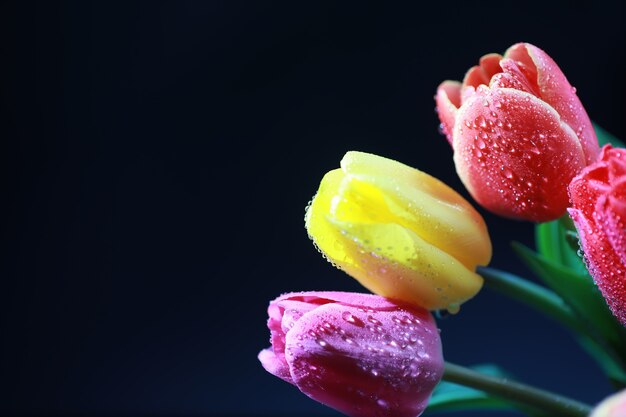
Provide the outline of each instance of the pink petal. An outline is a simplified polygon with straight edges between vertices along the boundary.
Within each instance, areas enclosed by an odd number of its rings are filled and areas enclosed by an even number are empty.
[[[596,222],[586,217],[579,209],[568,209],[570,215],[574,222],[579,233],[581,246],[584,250],[585,258],[589,271],[614,315],[626,327],[626,265],[623,252],[617,252],[612,245],[610,237],[606,232],[615,226],[614,220],[604,214],[596,216]],[[618,233],[625,233],[622,228]],[[623,241],[619,244],[623,247]]]
[[[453,135],[454,158],[459,176],[474,198],[487,209],[502,216],[537,221],[546,221],[561,217],[568,205],[567,186],[575,175],[585,166],[585,157],[575,133],[561,121],[554,109],[532,95],[514,89],[491,89],[480,86],[475,94],[459,109]]]
[[[539,92],[539,97],[554,108],[561,116],[562,120],[567,123],[580,139],[587,165],[595,161],[599,153],[599,146],[595,132],[588,116],[575,92],[574,88],[570,85],[564,74],[550,56],[540,49],[527,43],[513,45],[503,56],[519,62],[529,69],[529,74],[536,73],[536,81]]]
[[[596,210],[596,221],[602,229],[602,232],[605,233],[614,253],[619,254],[626,260],[626,224],[624,220],[626,217],[626,176],[613,185],[608,193],[598,199]],[[626,289],[626,280],[624,282],[625,287]]]
[[[377,297],[380,301],[360,295],[353,297],[348,295],[336,297],[344,300],[340,303],[325,304],[304,315],[287,335],[287,359],[294,382],[303,393],[352,417],[371,417],[385,415],[393,415],[397,417],[414,417],[420,414],[426,406],[432,390],[441,377],[443,366],[440,341],[435,323],[428,312],[397,305],[390,309],[390,302]],[[363,305],[367,298],[368,305]]]
[[[501,71],[499,63],[502,56],[496,53],[492,53],[483,56],[480,60],[479,65],[472,67],[466,74],[463,81],[463,86],[470,86],[476,88],[481,85],[488,86],[493,75]]]
[[[599,198],[611,190],[608,184],[609,176],[609,163],[604,161],[600,161],[583,169],[580,174],[575,177],[571,182],[568,187],[570,199],[574,207],[581,211],[587,219],[592,217],[596,207],[596,203]]]
[[[286,381],[286,382],[293,383],[290,372],[289,367],[284,359],[284,355],[280,358],[276,356],[272,348],[262,350],[258,355],[258,358],[265,370],[270,373]]]
[[[441,124],[442,131],[445,135],[449,143],[452,145],[452,133],[455,121],[456,112],[461,103],[460,91],[461,89],[461,83],[454,81],[445,81],[439,85],[435,98],[437,111]]]
[[[492,79],[490,86],[492,88],[510,88],[529,93],[535,96],[539,96],[538,88],[535,82],[527,77],[526,72],[522,70],[523,67],[515,61],[509,58],[506,58],[501,61],[501,65],[503,69],[503,72],[496,74]]]
[[[626,149],[618,148],[614,148],[609,144],[602,148],[599,160],[608,162],[608,181],[612,182],[618,180],[626,175]]]
[[[271,303],[283,306],[287,306],[286,302],[303,302],[312,305],[322,305],[335,302],[350,306],[366,308],[371,308],[383,310],[392,310],[397,308],[398,304],[386,298],[371,294],[348,292],[320,291],[308,291],[304,292],[294,292],[283,294]]]

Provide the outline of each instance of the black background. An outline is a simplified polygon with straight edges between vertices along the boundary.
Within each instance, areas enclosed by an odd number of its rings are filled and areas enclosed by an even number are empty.
[[[0,414],[199,415],[337,415],[261,369],[255,354],[269,344],[265,310],[269,300],[283,292],[301,290],[363,290],[352,280],[326,263],[308,240],[303,225],[304,208],[325,172],[336,167],[345,150],[362,150],[397,159],[439,177],[467,196],[455,173],[448,143],[438,134],[433,95],[442,79],[457,79],[486,52],[501,52],[517,41],[533,42],[551,55],[569,77],[592,119],[623,139],[625,133],[625,7],[622,1],[574,3],[527,2],[396,4],[377,2],[281,2],[252,1],[155,2],[17,2],[0,4],[0,170],[1,190],[0,247]],[[486,290],[463,307],[460,315],[440,321],[446,359],[465,365],[495,361],[526,382],[595,404],[610,391],[609,385],[565,330],[525,307]],[[495,218],[483,211],[494,241],[494,266],[531,276],[510,253],[510,240],[532,244],[532,224]],[[487,413],[456,413],[460,416],[495,415]]]

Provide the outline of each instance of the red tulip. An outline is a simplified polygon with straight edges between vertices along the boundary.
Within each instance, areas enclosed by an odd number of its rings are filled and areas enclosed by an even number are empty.
[[[598,161],[584,169],[570,184],[569,191],[573,207],[568,210],[579,232],[580,242],[589,271],[602,293],[615,317],[626,327],[626,149],[614,148],[610,145],[604,145]]]
[[[597,139],[590,121],[575,91],[554,61],[542,50],[527,43],[518,43],[509,48],[504,55],[490,54],[482,57],[479,64],[468,71],[462,83],[445,80],[439,87],[435,98],[442,129],[453,148],[457,172],[471,195],[483,206],[494,213],[507,217],[541,222],[555,219],[564,214],[568,204],[567,185],[580,170],[595,160],[599,152]]]
[[[370,417],[386,415],[397,417],[415,417],[421,414],[444,371],[440,337],[435,323],[429,312],[421,308],[398,303],[376,295],[335,292],[303,292],[286,294],[270,302],[268,326],[271,332],[271,347],[260,352],[259,359],[267,371],[294,385],[311,398],[353,417]]]

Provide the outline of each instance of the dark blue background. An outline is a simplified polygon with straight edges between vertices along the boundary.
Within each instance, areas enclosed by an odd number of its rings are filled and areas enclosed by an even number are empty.
[[[265,311],[268,301],[283,292],[298,290],[363,290],[352,280],[326,263],[308,240],[303,225],[304,208],[325,172],[336,167],[345,150],[363,150],[394,158],[435,175],[467,195],[456,176],[448,143],[438,134],[432,94],[443,79],[457,79],[486,52],[503,51],[518,40],[532,42],[547,51],[563,68],[595,122],[625,138],[625,7],[622,2],[560,3],[497,2],[492,4],[435,2],[423,6],[360,2],[271,2],[261,1],[153,2],[17,2],[0,4],[0,192],[0,414],[199,415],[329,415],[334,414],[263,370],[255,357],[268,343]],[[440,322],[446,358],[465,365],[495,361],[526,382],[594,403],[611,391],[599,370],[581,351],[567,331],[525,307],[485,290],[455,316]],[[530,276],[510,252],[509,243],[513,238],[532,245],[532,225],[500,219],[485,213],[494,243],[494,266]],[[461,416],[493,415],[488,413],[457,413]]]

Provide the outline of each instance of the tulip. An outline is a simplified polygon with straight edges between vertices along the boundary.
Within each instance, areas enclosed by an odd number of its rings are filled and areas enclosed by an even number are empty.
[[[366,153],[348,152],[341,161],[341,168],[331,171],[325,175],[305,217],[307,231],[317,247],[330,261],[356,279],[368,289],[379,295],[408,302],[430,310],[445,309],[455,312],[460,304],[475,295],[481,287],[484,280],[474,272],[478,265],[487,265],[491,256],[491,244],[484,221],[466,200],[440,181],[424,173],[395,161]]]
[[[422,413],[435,386],[443,375],[443,361],[440,338],[435,322],[428,311],[370,294],[335,292],[301,292],[282,295],[270,303],[268,324],[271,334],[271,347],[260,352],[259,359],[267,371],[294,385],[309,397],[353,417],[372,417],[376,416],[415,417]]]
[[[501,216],[538,222],[553,220],[563,215],[568,205],[567,185],[584,167],[595,161],[599,152],[598,142],[590,121],[575,91],[554,61],[542,50],[528,43],[518,43],[509,48],[504,55],[490,54],[482,57],[479,64],[468,71],[462,83],[445,80],[439,87],[435,98],[442,129],[453,148],[457,173],[474,199],[485,208]]]
[[[579,233],[580,242],[589,271],[616,318],[626,327],[626,149],[614,148],[610,145],[605,145],[597,162],[585,168],[569,185],[569,192],[573,207],[568,210]]]
[[[609,397],[604,400],[595,408],[590,417],[622,417],[626,416],[626,389],[620,392]]]

